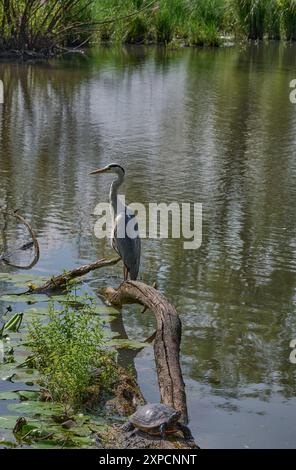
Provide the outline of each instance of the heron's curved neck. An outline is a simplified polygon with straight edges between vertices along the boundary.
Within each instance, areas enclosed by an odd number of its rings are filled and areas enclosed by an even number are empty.
[[[109,196],[109,199],[113,214],[114,220],[117,215],[117,208],[118,210],[117,203],[118,189],[122,184],[124,179],[124,175],[122,174],[118,174],[117,177],[111,184]]]

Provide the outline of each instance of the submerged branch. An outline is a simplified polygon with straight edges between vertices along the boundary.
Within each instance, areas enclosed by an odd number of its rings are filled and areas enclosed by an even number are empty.
[[[34,257],[29,264],[25,266],[14,263],[8,259],[10,254],[5,252],[0,254],[0,261],[9,266],[19,269],[24,269],[28,270],[33,268],[39,260],[40,255],[40,251],[39,244],[37,238],[33,229],[26,219],[22,216],[17,211],[11,211],[4,209],[0,209],[0,211],[4,216],[8,216],[14,218],[16,222],[22,224],[26,229],[31,239],[30,243],[26,245],[19,247],[14,247],[14,251],[21,250],[25,250],[31,243],[34,248]]]
[[[119,257],[108,260],[106,259],[102,259],[90,264],[82,266],[66,272],[60,275],[53,277],[43,285],[35,288],[30,289],[29,293],[45,293],[57,289],[63,288],[69,281],[87,274],[90,272],[100,268],[108,266],[112,266],[118,263],[122,259]]]

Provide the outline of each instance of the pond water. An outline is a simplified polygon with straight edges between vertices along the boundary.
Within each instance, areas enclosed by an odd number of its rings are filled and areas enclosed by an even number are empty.
[[[203,204],[203,241],[199,250],[183,250],[183,241],[174,239],[144,240],[140,279],[151,284],[156,281],[160,289],[176,306],[183,323],[182,364],[186,386],[192,432],[202,448],[225,447],[296,447],[296,365],[289,363],[290,341],[296,337],[296,213],[296,160],[295,156],[296,108],[289,100],[289,82],[296,77],[296,46],[271,45],[213,50],[189,50],[167,51],[151,48],[101,49],[44,63],[0,63],[0,79],[4,81],[5,102],[0,108],[0,205],[20,209],[36,229],[41,246],[41,260],[32,272],[44,275],[53,274],[102,257],[113,257],[108,240],[97,240],[92,232],[95,220],[92,214],[97,202],[107,201],[111,176],[88,177],[89,170],[117,161],[126,168],[126,179],[122,190],[128,202],[195,202]],[[136,355],[128,351],[121,353],[121,360],[130,365],[134,362],[143,393],[148,401],[158,401],[158,390],[152,348],[147,348]],[[124,308],[122,316],[111,327],[134,339],[143,340],[153,332],[154,322],[149,312],[142,316],[138,307]],[[123,273],[120,265],[90,275],[89,285],[92,289],[102,285],[118,285]],[[0,314],[6,310],[2,302]],[[8,389],[4,381],[0,389]]]

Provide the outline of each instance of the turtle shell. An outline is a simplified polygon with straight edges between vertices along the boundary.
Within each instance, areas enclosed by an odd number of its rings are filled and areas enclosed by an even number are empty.
[[[169,406],[162,404],[148,404],[138,408],[136,412],[130,417],[130,421],[135,427],[140,429],[147,430],[160,427],[161,425],[165,423],[169,426],[173,426],[180,419],[181,413],[177,411],[173,408]]]

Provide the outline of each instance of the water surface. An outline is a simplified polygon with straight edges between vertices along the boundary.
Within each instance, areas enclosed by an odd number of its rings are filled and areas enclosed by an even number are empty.
[[[0,78],[4,81],[5,103],[0,109],[0,205],[19,208],[37,230],[41,248],[41,260],[33,271],[42,274],[53,274],[93,260],[97,257],[114,256],[108,242],[93,237],[93,209],[98,202],[107,201],[110,177],[91,178],[87,175],[92,169],[114,161],[124,165],[127,174],[123,190],[128,202],[198,202],[203,204],[203,243],[198,251],[185,251],[181,240],[144,240],[140,278],[149,283],[157,281],[159,288],[176,306],[183,322],[182,363],[186,384],[192,431],[201,447],[296,447],[296,400],[295,396],[296,366],[289,363],[289,343],[296,335],[296,241],[295,237],[296,171],[295,146],[296,124],[296,107],[289,102],[289,81],[296,77],[296,46],[271,45],[213,50],[195,50],[165,51],[152,48],[102,49],[86,54],[38,64],[0,63]],[[122,360],[135,362],[139,382],[148,401],[159,400],[152,350],[147,348],[135,357],[130,353],[123,354]],[[123,320],[126,332],[131,338],[144,339],[153,332],[154,322],[149,313],[142,315],[137,307],[123,309]],[[90,285],[93,289],[102,284],[117,285],[122,275],[121,266],[91,275]],[[123,329],[120,318],[112,328]]]

